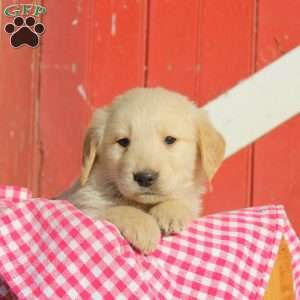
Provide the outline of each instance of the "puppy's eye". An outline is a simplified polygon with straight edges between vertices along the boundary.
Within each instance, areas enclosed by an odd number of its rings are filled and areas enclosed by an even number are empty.
[[[176,138],[171,136],[167,136],[164,141],[166,144],[170,145],[175,143],[177,139]]]
[[[130,142],[131,141],[127,138],[123,138],[118,140],[117,139],[117,143],[121,146],[125,148],[129,146]]]

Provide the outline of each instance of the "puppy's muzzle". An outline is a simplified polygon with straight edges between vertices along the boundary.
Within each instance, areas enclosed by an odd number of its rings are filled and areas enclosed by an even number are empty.
[[[135,173],[133,175],[133,180],[137,182],[139,186],[144,187],[149,187],[153,185],[157,179],[159,175],[158,172],[150,171],[151,170],[146,170],[141,172]]]

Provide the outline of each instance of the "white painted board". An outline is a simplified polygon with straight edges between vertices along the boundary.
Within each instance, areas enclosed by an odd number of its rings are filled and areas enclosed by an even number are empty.
[[[227,158],[289,119],[300,113],[300,47],[298,47],[244,81],[241,82],[236,86],[224,94],[207,104],[204,108],[208,113],[214,125],[224,137],[227,144],[225,157]]]

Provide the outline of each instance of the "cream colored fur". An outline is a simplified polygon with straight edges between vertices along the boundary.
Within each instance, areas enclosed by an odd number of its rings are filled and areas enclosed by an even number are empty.
[[[142,252],[147,253],[155,249],[159,241],[161,233],[168,234],[180,232],[195,218],[201,213],[201,195],[204,191],[205,184],[210,181],[223,160],[225,144],[223,139],[220,135],[212,126],[201,109],[183,95],[160,88],[136,88],[129,91],[115,99],[111,106],[99,109],[95,112],[84,142],[82,175],[81,180],[82,186],[70,199],[78,208],[88,215],[96,219],[105,219],[115,224],[124,236],[131,244]],[[140,187],[133,178],[133,174],[145,170],[153,170],[160,175],[151,187]],[[123,147],[116,142],[123,138],[127,138],[131,141],[127,147]],[[176,142],[170,145],[165,143],[166,136],[176,137]]]

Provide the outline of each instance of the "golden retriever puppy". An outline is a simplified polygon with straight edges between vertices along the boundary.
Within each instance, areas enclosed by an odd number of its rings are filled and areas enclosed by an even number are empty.
[[[83,165],[81,179],[82,187],[72,195],[70,201],[85,213],[95,219],[105,219],[115,224],[123,235],[132,245],[143,253],[147,253],[155,249],[160,239],[161,233],[168,234],[180,232],[201,212],[201,203],[200,196],[203,192],[205,184],[212,178],[223,160],[225,144],[223,139],[210,123],[205,114],[183,95],[160,88],[135,88],[116,98],[110,106],[99,109],[95,112],[85,138],[83,152]]]

